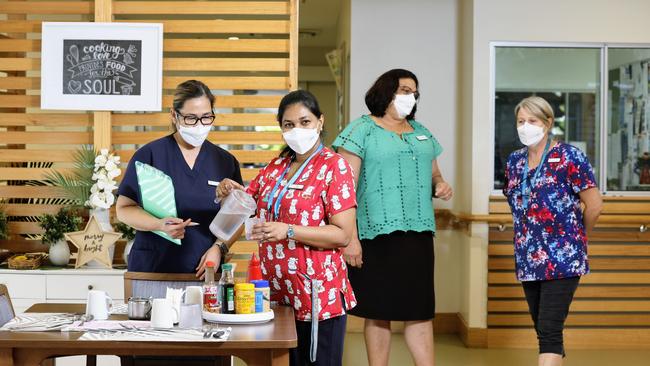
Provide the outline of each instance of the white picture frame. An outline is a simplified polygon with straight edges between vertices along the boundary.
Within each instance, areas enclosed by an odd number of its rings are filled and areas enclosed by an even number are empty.
[[[42,22],[41,70],[41,109],[58,110],[115,111],[162,111],[162,78],[163,28],[161,23],[98,23],[76,22]]]

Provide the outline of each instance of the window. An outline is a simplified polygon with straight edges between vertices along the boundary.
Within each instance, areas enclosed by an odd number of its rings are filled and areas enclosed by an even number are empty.
[[[645,47],[601,44],[540,46],[536,44],[501,43],[493,45],[495,133],[494,174],[493,188],[498,191],[503,187],[505,165],[509,154],[522,146],[518,139],[515,126],[514,108],[521,99],[531,95],[537,95],[546,99],[553,107],[556,118],[553,134],[558,138],[580,148],[587,154],[594,169],[601,190],[620,193],[637,192],[650,192],[650,45]]]
[[[607,128],[607,182],[606,189],[614,191],[650,191],[650,97],[649,93],[650,85],[649,71],[650,67],[650,48],[616,48],[608,47],[607,52],[608,65]]]
[[[495,50],[495,82],[494,101],[495,121],[494,190],[503,189],[505,166],[510,153],[523,147],[518,138],[515,123],[514,108],[523,99],[532,95],[540,96],[549,102],[553,108],[555,117],[555,124],[552,130],[554,136],[579,148],[586,153],[598,178],[600,169],[600,141],[601,49],[596,47],[520,47],[498,46]]]

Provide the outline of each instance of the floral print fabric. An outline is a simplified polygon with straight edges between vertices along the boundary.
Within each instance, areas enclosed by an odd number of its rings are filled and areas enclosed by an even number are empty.
[[[523,208],[521,183],[524,178],[524,166],[528,158],[527,147],[516,151],[509,156],[506,168],[506,186],[503,191],[508,200],[512,212],[514,227],[514,246],[516,274],[519,281],[534,281],[566,278],[580,276],[588,273],[587,241],[579,195],[581,191],[596,187],[596,182],[592,168],[586,155],[576,147],[559,142],[549,150],[547,158],[538,167],[527,172],[526,177],[532,189],[527,212]],[[536,182],[530,182],[537,168],[542,170]]]

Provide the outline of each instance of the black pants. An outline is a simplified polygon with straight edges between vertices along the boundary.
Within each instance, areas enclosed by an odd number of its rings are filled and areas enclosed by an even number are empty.
[[[571,278],[543,281],[526,281],[522,283],[531,316],[533,320],[539,343],[539,353],[551,353],[565,355],[563,341],[563,334],[564,324],[569,311],[569,308],[581,277],[574,277]]]
[[[318,325],[318,342],[316,362],[312,363],[310,361],[311,329],[311,322],[299,321],[296,320],[296,324],[298,347],[290,350],[290,366],[302,366],[306,365],[329,366],[341,366],[342,362],[347,314],[333,318],[320,321]]]

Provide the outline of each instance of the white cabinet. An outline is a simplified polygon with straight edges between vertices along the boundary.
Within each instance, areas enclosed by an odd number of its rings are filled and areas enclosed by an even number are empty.
[[[35,303],[46,301],[46,277],[25,272],[36,272],[34,271],[8,271],[0,271],[0,282],[6,285],[14,307],[15,312],[22,312]]]
[[[125,270],[107,269],[72,269],[50,270],[16,270],[2,269],[0,273],[0,283],[5,284],[8,289],[14,309],[18,313],[23,312],[31,306],[37,303],[85,303],[88,291],[92,289],[106,291],[116,304],[124,303],[123,276]],[[55,366],[85,366],[85,356],[57,358]],[[98,366],[119,366],[119,358],[112,356],[98,356],[97,362]]]
[[[126,270],[106,269],[63,269],[59,270],[0,270],[0,283],[6,284],[16,312],[23,312],[33,304],[46,302],[67,303],[85,303],[89,289],[105,290],[116,303],[124,303],[123,280],[123,274]]]
[[[48,302],[51,300],[81,300],[86,301],[88,290],[101,290],[106,291],[113,300],[123,302],[124,298],[123,289],[123,278],[120,272],[120,276],[108,275],[86,275],[82,276],[56,275],[47,275],[46,280],[47,296]]]

